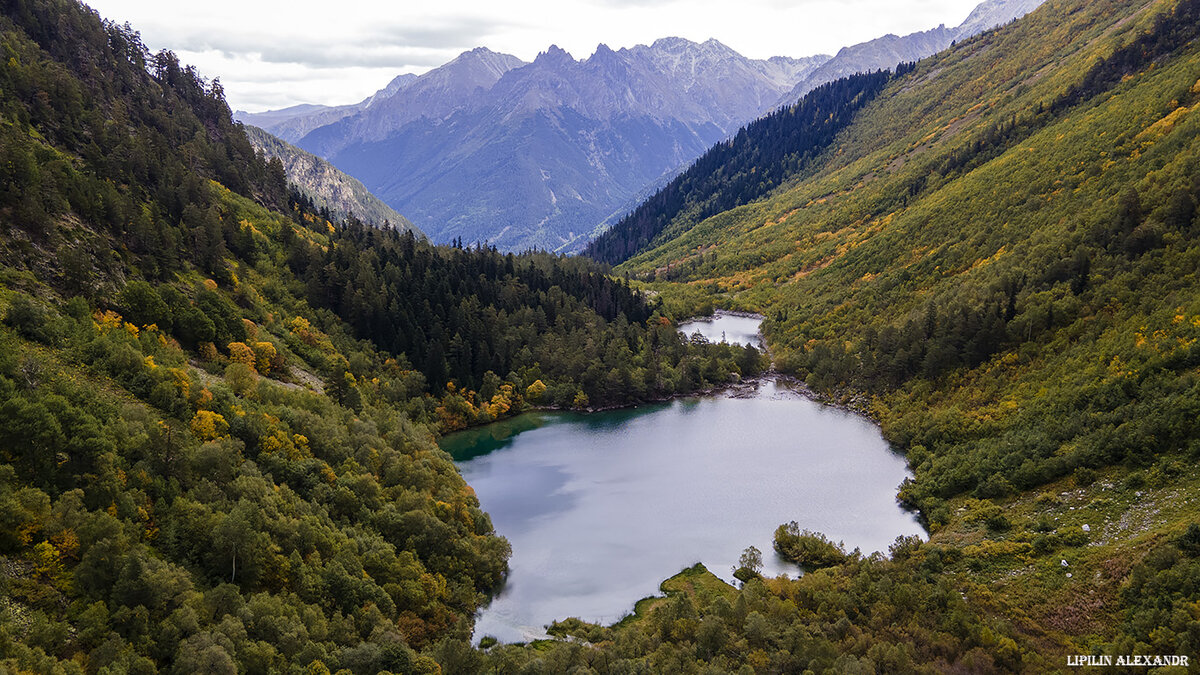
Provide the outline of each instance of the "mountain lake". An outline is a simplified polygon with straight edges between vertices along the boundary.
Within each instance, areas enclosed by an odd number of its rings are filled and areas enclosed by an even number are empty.
[[[914,514],[899,507],[896,488],[909,473],[904,458],[893,452],[871,420],[811,400],[771,377],[721,394],[598,413],[539,411],[445,437],[440,445],[453,456],[496,528],[512,545],[508,581],[477,617],[476,639],[489,635],[509,643],[545,637],[545,625],[568,616],[609,625],[631,612],[637,599],[658,594],[661,581],[698,562],[728,582],[741,552],[751,544],[763,552],[765,576],[800,574],[798,569],[773,553],[773,532],[791,519],[865,554],[886,550],[898,535],[925,535]],[[724,314],[710,320],[680,325],[686,336],[698,329],[711,340],[758,344],[757,318]]]

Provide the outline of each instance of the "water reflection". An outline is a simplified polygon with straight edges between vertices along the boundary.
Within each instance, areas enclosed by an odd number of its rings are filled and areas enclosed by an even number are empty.
[[[484,426],[462,431],[445,437],[439,445],[457,461],[463,461],[488,454],[510,446],[517,435],[523,432],[533,430],[554,422],[553,413],[536,411]]]
[[[518,537],[534,529],[539,521],[557,513],[566,512],[575,507],[576,496],[565,489],[571,479],[570,474],[561,467],[546,465],[525,467],[520,482],[508,481],[509,469],[505,464],[509,461],[505,453],[476,458],[474,470],[477,480],[491,485],[488,491],[488,509],[504,515],[506,537]]]
[[[760,331],[762,317],[731,314],[722,310],[717,310],[713,317],[698,318],[680,324],[678,328],[680,332],[689,337],[698,332],[710,342],[716,343],[727,342],[734,345],[751,345],[760,349],[764,348]]]

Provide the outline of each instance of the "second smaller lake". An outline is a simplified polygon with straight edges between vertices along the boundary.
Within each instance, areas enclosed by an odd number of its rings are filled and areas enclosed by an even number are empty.
[[[725,342],[736,345],[751,345],[761,350],[764,346],[760,330],[762,317],[734,314],[718,309],[713,316],[693,319],[679,324],[679,331],[689,337],[697,331],[710,342],[716,343]]]

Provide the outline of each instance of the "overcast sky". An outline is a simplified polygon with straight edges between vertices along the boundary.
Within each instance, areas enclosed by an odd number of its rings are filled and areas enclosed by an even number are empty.
[[[674,35],[700,42],[713,37],[745,55],[755,58],[835,53],[838,48],[891,33],[902,34],[962,22],[979,0],[739,0],[544,0],[436,0],[428,3],[409,0],[208,0],[196,4],[168,0],[84,0],[105,18],[132,24],[152,51],[169,47],[208,78],[220,77],[231,108],[257,112],[302,103],[340,104],[360,101],[403,72],[420,74],[480,45],[529,61],[554,43],[581,59],[589,56],[600,42],[617,49]]]

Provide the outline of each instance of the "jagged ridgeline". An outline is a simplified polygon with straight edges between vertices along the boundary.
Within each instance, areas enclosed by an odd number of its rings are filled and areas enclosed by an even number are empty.
[[[582,255],[615,265],[621,263],[657,242],[677,236],[699,221],[762,197],[802,171],[809,162],[825,151],[836,135],[852,121],[856,112],[870,101],[894,78],[911,71],[912,64],[900,64],[895,72],[883,71],[853,75],[818,87],[795,104],[781,108],[742,128],[733,138],[710,149],[685,171],[619,222],[588,245]]]
[[[102,21],[93,10],[66,0],[4,2],[0,25],[0,529],[0,672],[88,673],[387,672],[439,672],[430,650],[447,638],[467,639],[477,607],[503,579],[509,549],[434,438],[441,431],[513,415],[532,404],[582,407],[630,402],[694,389],[762,368],[757,352],[686,342],[643,296],[590,261],[428,245],[411,234],[333,221],[287,184],[281,164],[258,156],[231,117],[218,82],[206,82],[169,52],[149,54],[132,29]]]

